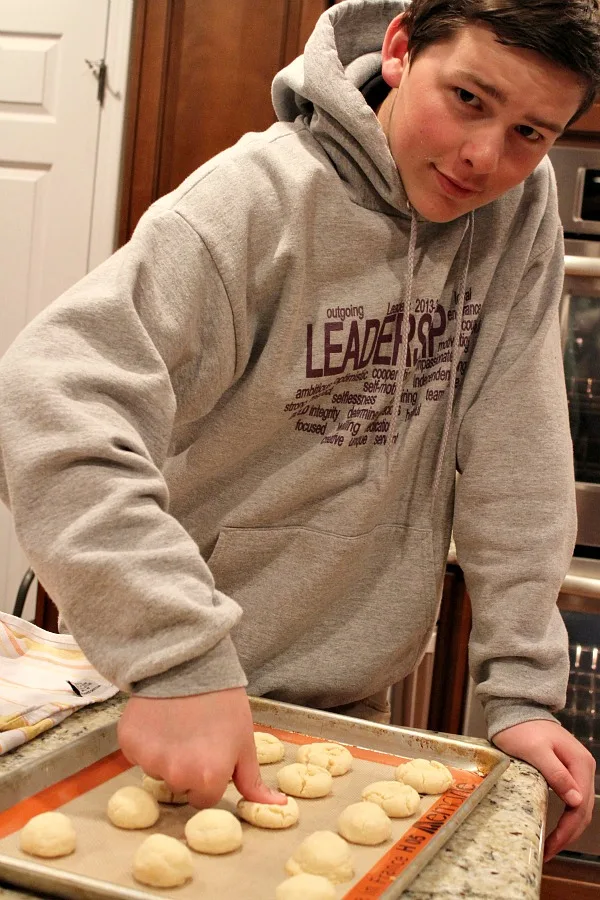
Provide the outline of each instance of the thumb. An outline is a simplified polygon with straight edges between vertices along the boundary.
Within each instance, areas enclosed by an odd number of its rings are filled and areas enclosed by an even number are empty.
[[[242,748],[233,774],[233,781],[237,789],[246,800],[262,803],[273,804],[287,804],[287,796],[268,787],[262,780],[253,738],[251,745]]]
[[[568,807],[576,808],[581,804],[583,797],[579,790],[576,782],[568,770],[553,753],[552,765],[548,766],[547,770],[541,769],[542,773],[545,777],[548,784]]]

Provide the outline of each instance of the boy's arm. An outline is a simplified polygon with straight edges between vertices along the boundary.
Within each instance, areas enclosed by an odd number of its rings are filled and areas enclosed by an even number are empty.
[[[576,530],[572,452],[558,324],[558,304],[562,282],[563,242],[559,232],[554,250],[540,255],[530,266],[481,392],[462,419],[456,460],[460,474],[456,490],[454,538],[473,608],[473,624],[470,642],[470,668],[486,713],[489,735],[501,748],[536,765],[565,801],[570,790],[577,789],[583,798],[575,813],[567,813],[547,849],[553,853],[560,842],[571,839],[585,826],[593,789],[593,761],[581,744],[560,726],[551,713],[563,707],[569,668],[566,630],[555,602],[571,559]]]
[[[172,696],[243,685],[246,681],[228,634],[242,610],[215,589],[213,578],[193,539],[168,512],[169,492],[162,471],[171,447],[176,412],[194,391],[197,418],[209,410],[231,381],[235,344],[227,298],[211,260],[197,234],[177,214],[170,212],[145,219],[130,243],[48,307],[21,332],[0,363],[0,496],[12,510],[17,535],[37,575],[57,604],[70,631],[98,670],[121,689],[143,691],[149,678],[154,696]]]
[[[155,774],[170,773],[173,756],[156,752],[156,744],[184,743],[199,762],[183,780],[198,798],[211,796],[206,758],[215,752],[216,736],[231,729],[236,735],[226,767],[239,768],[242,787],[257,779],[253,741],[243,686],[247,682],[228,632],[242,614],[236,603],[215,589],[213,578],[193,539],[169,513],[169,496],[162,469],[171,447],[175,412],[187,403],[197,419],[210,410],[234,378],[235,338],[229,300],[208,251],[196,232],[176,212],[148,213],[130,243],[50,306],[21,333],[0,364],[0,494],[13,513],[17,534],[34,570],[61,610],[69,629],[97,670],[123,690],[151,698],[144,705],[135,698],[129,703],[122,732],[130,754],[155,766]],[[204,712],[183,715],[180,707]],[[223,696],[216,709],[210,698]],[[183,698],[166,703],[155,698]]]

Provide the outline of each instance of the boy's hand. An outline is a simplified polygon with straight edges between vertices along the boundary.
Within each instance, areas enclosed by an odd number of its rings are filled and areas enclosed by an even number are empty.
[[[595,793],[594,788],[595,762],[593,757],[577,739],[557,723],[546,720],[532,720],[506,729],[496,734],[493,739],[494,744],[503,751],[529,763],[539,770],[550,786],[567,806],[554,831],[545,839],[544,861],[548,861],[568,844],[580,836],[591,820]]]
[[[234,688],[211,693],[165,699],[158,699],[132,696],[128,702],[118,724],[118,738],[123,753],[131,763],[139,765],[146,774],[164,780],[174,792],[187,792],[190,804],[199,808],[214,806],[220,800],[231,777],[244,798],[252,801],[284,804],[287,799],[284,795],[270,789],[262,781],[256,755],[250,706],[244,688]]]

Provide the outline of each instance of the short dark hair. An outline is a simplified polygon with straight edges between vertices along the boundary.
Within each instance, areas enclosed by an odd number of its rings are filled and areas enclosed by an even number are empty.
[[[465,25],[477,24],[486,26],[493,30],[499,43],[536,51],[555,63],[569,69],[581,78],[584,89],[584,98],[571,122],[580,117],[591,106],[600,87],[600,11],[599,0],[413,0],[402,18],[407,31],[409,60],[413,61],[426,47],[438,41],[447,40]]]

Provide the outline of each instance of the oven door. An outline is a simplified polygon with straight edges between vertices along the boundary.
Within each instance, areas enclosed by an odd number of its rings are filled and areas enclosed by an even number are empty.
[[[565,280],[561,306],[561,330],[571,432],[573,441],[577,497],[578,527],[577,544],[582,548],[600,548],[600,242],[584,241],[566,241]],[[569,244],[575,245],[579,255],[569,254]],[[582,255],[582,250],[590,255]]]

